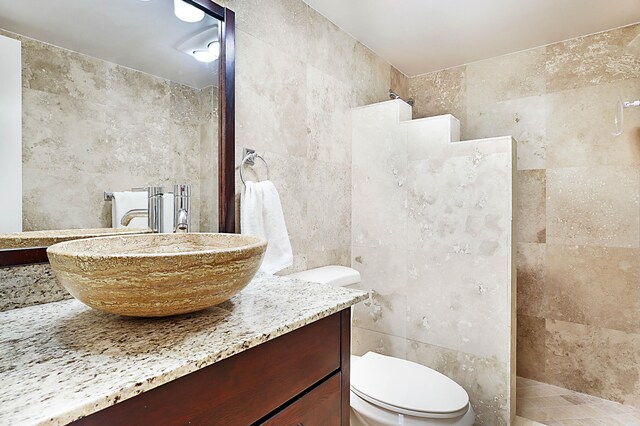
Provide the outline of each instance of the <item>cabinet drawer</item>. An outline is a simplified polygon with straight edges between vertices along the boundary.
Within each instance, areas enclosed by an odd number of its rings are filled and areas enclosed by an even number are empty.
[[[77,425],[118,425],[122,426],[151,424],[174,425],[204,425],[245,426],[258,421],[341,368],[341,344],[340,340],[341,320],[339,313],[318,321],[224,360],[81,419],[73,424]]]
[[[337,426],[341,424],[341,388],[340,373],[337,373],[310,392],[306,394],[264,423],[263,426]]]

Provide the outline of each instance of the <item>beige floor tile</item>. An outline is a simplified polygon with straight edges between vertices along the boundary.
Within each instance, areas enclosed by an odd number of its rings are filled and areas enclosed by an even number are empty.
[[[609,421],[609,423],[604,423],[603,421],[603,426],[606,424],[608,426],[640,426],[640,416],[636,416],[632,414],[624,414],[622,415],[617,415],[606,418],[606,421]]]
[[[570,395],[561,395],[541,397],[527,398],[523,398],[519,397],[517,392],[517,404],[522,404],[528,406],[540,408],[551,407],[568,406],[575,405],[574,403],[564,398]]]
[[[522,417],[528,419],[545,424],[553,420],[544,408],[540,408],[528,406],[517,407],[517,414]]]
[[[630,412],[630,407],[620,404],[613,402],[600,400],[599,402],[591,404],[591,406],[597,408],[602,411],[608,415],[626,414]]]
[[[518,416],[517,415],[514,424],[514,426],[543,426],[541,423],[531,420]]]
[[[570,420],[555,421],[545,424],[548,426],[602,426],[599,419],[568,419]]]
[[[540,382],[522,377],[518,376],[516,380],[516,385],[517,389],[520,389],[524,387],[538,385],[540,384]]]
[[[530,386],[517,390],[517,395],[526,398],[546,397],[562,395],[570,394],[572,392],[563,388],[551,385],[543,384],[536,385]]]
[[[590,419],[591,418],[605,417],[607,413],[598,407],[593,405],[569,405],[565,406],[545,407],[544,409],[551,419],[556,420]]]
[[[576,392],[572,392],[569,394],[561,396],[568,401],[575,405],[590,404],[597,404],[603,402],[604,400],[600,398],[593,396]]]
[[[528,379],[517,377],[517,414],[525,420],[535,421],[550,426],[640,426],[640,410],[634,407],[580,393]],[[516,422],[516,426],[521,425]]]

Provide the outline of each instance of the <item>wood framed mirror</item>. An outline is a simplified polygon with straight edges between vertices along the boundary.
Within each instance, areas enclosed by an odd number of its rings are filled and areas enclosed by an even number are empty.
[[[185,0],[199,8],[220,21],[219,34],[221,49],[218,66],[219,84],[218,106],[219,110],[218,159],[218,216],[219,232],[235,233],[235,168],[234,164],[235,158],[235,15],[233,11],[210,0]]]
[[[19,220],[23,231],[59,231],[73,233],[73,228],[109,229],[112,217],[110,206],[101,191],[121,191],[136,187],[178,183],[190,179],[197,188],[201,209],[196,232],[235,232],[235,16],[233,11],[210,0],[160,0],[144,1],[116,0],[91,6],[82,0],[64,0],[65,6],[32,0],[18,3],[0,0],[0,41],[18,42],[19,90],[20,105],[18,137],[19,151],[14,150],[20,182],[14,186],[11,175],[1,184],[17,190],[24,212]],[[45,241],[30,236],[18,244],[0,246],[0,267],[48,262]],[[196,62],[196,51],[211,50],[212,41],[219,43],[217,59]],[[200,20],[185,21],[177,15],[179,5],[205,14]],[[2,157],[11,148],[2,136]],[[189,99],[196,99],[204,112],[194,109]],[[199,115],[207,115],[207,123],[193,121]],[[138,161],[129,160],[135,150],[140,150]],[[8,219],[9,212],[0,212],[0,220]],[[5,230],[0,230],[0,237],[10,234]],[[6,54],[0,42],[0,56]],[[189,152],[190,145],[199,147]]]

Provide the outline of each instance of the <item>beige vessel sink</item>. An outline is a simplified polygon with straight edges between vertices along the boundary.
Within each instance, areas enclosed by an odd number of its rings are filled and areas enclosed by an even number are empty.
[[[182,234],[150,234],[102,237],[64,242],[48,247],[47,252],[52,267],[58,280],[73,296],[89,306],[98,310],[126,316],[151,317],[167,316],[197,311],[224,302],[244,288],[258,271],[267,243],[260,238],[236,234],[186,233]]]

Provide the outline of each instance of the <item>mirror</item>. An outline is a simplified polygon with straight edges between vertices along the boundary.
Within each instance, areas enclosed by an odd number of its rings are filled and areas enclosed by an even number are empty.
[[[191,198],[190,217],[192,232],[216,232],[218,228],[218,101],[219,21],[182,0],[112,0],[104,2],[88,2],[84,0],[61,0],[54,2],[0,0],[0,185],[6,193],[0,223],[0,233],[67,229],[123,227],[123,210],[143,210],[147,208],[145,191],[140,206],[140,188],[161,187],[167,201],[162,208],[170,233],[174,184],[189,184]],[[127,226],[146,227],[147,219],[142,211]],[[124,198],[117,213],[112,199],[105,192]]]

